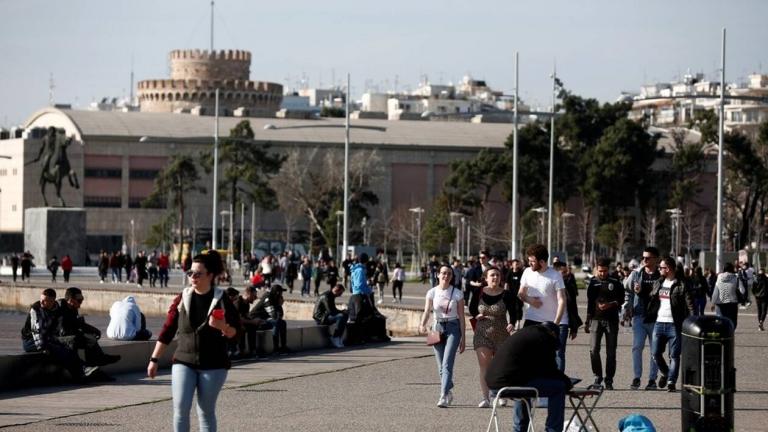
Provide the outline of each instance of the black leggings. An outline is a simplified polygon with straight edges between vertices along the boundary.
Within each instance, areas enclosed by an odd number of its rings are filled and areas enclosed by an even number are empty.
[[[757,303],[757,308],[758,312],[757,314],[759,323],[763,323],[765,321],[766,315],[768,311],[768,298],[760,298],[756,297],[755,299]]]
[[[399,281],[395,280],[394,282],[393,280],[392,290],[393,298],[398,299],[402,302],[402,299],[403,281]]]

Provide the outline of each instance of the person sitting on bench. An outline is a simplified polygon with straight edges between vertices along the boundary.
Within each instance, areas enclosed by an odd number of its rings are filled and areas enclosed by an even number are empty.
[[[521,387],[533,387],[537,389],[540,397],[548,397],[548,413],[545,425],[547,432],[562,431],[564,421],[565,403],[565,394],[572,386],[571,380],[557,367],[556,356],[559,345],[559,327],[550,321],[541,324],[525,327],[509,336],[499,347],[489,366],[486,376],[487,383],[492,392],[508,386]],[[524,409],[522,401],[516,401],[514,431],[519,432],[527,429],[530,421],[528,411]]]
[[[125,341],[148,341],[153,334],[146,327],[146,319],[144,314],[142,313],[133,296],[127,296],[125,299],[114,302],[110,309],[110,321],[107,330],[107,336],[111,339]]]
[[[59,341],[57,337],[61,330],[61,324],[62,320],[54,289],[48,288],[41,292],[40,300],[32,304],[21,332],[23,350],[28,353],[41,352],[49,354],[55,362],[65,368],[76,381],[81,381],[98,368],[94,367],[86,367],[73,349]]]
[[[313,314],[313,318],[318,325],[330,325],[333,332],[331,336],[331,342],[335,347],[340,348],[344,346],[342,339],[348,318],[347,312],[337,310],[335,303],[335,299],[343,294],[345,287],[341,284],[336,284],[333,288],[321,294],[316,302]]]
[[[103,366],[117,362],[122,358],[118,355],[111,355],[104,353],[98,343],[101,336],[101,331],[97,328],[86,323],[83,317],[79,315],[79,310],[84,300],[84,297],[81,290],[76,287],[70,287],[65,292],[65,298],[58,301],[61,314],[61,332],[58,340],[68,345],[75,349],[84,349],[85,353],[85,362],[90,365]]]

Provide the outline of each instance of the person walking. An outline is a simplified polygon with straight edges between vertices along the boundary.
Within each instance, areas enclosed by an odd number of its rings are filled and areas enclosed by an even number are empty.
[[[675,259],[671,257],[664,257],[658,267],[659,271],[662,278],[655,282],[650,297],[644,322],[654,324],[652,350],[654,359],[661,374],[659,378],[658,387],[662,389],[666,386],[669,392],[675,392],[679,369],[682,340],[682,326],[685,319],[694,313],[693,301],[690,292],[686,290],[682,265],[677,265]],[[669,365],[664,358],[664,354],[669,343]]]
[[[53,256],[49,262],[48,263],[47,267],[51,274],[51,282],[56,283],[57,281],[56,279],[58,271],[60,264],[56,256]]]
[[[25,251],[22,255],[21,262],[21,267],[22,271],[21,276],[23,281],[31,282],[31,268],[33,265],[33,261],[34,257],[29,251]]]
[[[187,275],[190,285],[177,295],[169,309],[166,319],[148,363],[147,374],[150,378],[156,378],[159,360],[173,339],[177,338],[177,347],[173,357],[171,380],[173,403],[173,423],[175,432],[188,432],[190,428],[190,411],[195,393],[197,393],[197,412],[201,431],[216,431],[216,402],[231,365],[228,355],[228,341],[238,335],[239,321],[238,312],[222,289],[215,285],[215,280],[224,270],[221,257],[214,249],[194,257]]]
[[[648,345],[652,346],[654,322],[645,323],[645,318],[647,302],[654,285],[661,277],[657,267],[659,256],[657,247],[649,246],[644,249],[642,257],[643,266],[633,271],[626,280],[625,289],[624,309],[623,313],[625,321],[631,319],[633,336],[632,355],[634,375],[630,388],[636,390],[640,388],[643,368],[642,354],[647,341]],[[649,362],[649,380],[645,390],[653,390],[657,389],[656,379],[658,375],[658,369],[651,352]]]
[[[313,268],[309,256],[304,256],[298,272],[298,277],[302,283],[301,294],[302,297],[310,295],[310,289],[312,278]]]
[[[12,279],[14,284],[16,283],[17,279],[17,274],[20,262],[18,255],[14,252],[11,256],[10,260],[12,269]]]
[[[402,295],[403,287],[405,279],[405,272],[400,263],[396,263],[395,268],[393,272],[393,280],[392,289],[393,299],[393,303],[402,303]]]
[[[557,358],[557,364],[561,371],[565,371],[565,355],[566,345],[569,334],[569,321],[567,309],[567,296],[564,282],[561,274],[546,264],[549,257],[546,246],[539,244],[529,246],[526,251],[529,267],[525,269],[521,278],[521,286],[517,296],[527,305],[524,314],[524,327],[548,322],[553,322],[560,327],[559,339],[560,343]]]
[[[613,390],[613,381],[616,369],[616,356],[619,322],[619,310],[624,298],[624,291],[620,282],[616,279],[609,276],[610,261],[606,258],[600,258],[596,267],[596,277],[590,279],[587,289],[587,314],[585,328],[585,332],[591,333],[590,342],[590,354],[591,366],[595,381],[593,385],[604,385],[606,390]],[[600,353],[603,336],[605,337],[606,355],[605,373],[604,375]]]
[[[490,406],[491,395],[485,378],[489,366],[499,347],[514,330],[517,319],[517,307],[514,295],[511,291],[503,289],[501,273],[499,269],[492,267],[485,271],[484,277],[486,284],[478,291],[478,295],[474,296],[469,306],[469,311],[475,322],[474,328],[473,345],[477,358],[479,369],[481,398],[478,408],[486,408]]]
[[[66,253],[62,258],[60,264],[62,270],[65,283],[69,283],[70,275],[73,269],[73,263],[70,256]]]
[[[463,293],[451,285],[452,269],[446,265],[439,267],[438,276],[438,285],[432,288],[427,292],[419,329],[422,334],[427,332],[426,327],[430,314],[434,314],[432,329],[441,334],[440,341],[433,346],[441,382],[440,395],[437,406],[441,408],[446,408],[452,403],[453,399],[452,389],[454,385],[453,380],[453,371],[456,354],[465,352],[465,334],[464,303]]]
[[[757,308],[758,330],[762,332],[764,329],[764,323],[766,316],[766,312],[768,312],[768,276],[765,275],[764,269],[760,269],[755,278],[755,281],[752,288],[752,293],[757,304]]]
[[[717,311],[718,316],[725,317],[731,320],[735,331],[738,321],[739,299],[739,295],[738,291],[747,289],[742,284],[738,276],[735,272],[735,266],[731,263],[726,263],[723,268],[723,272],[718,275],[712,295],[712,304],[710,308],[711,311]]]

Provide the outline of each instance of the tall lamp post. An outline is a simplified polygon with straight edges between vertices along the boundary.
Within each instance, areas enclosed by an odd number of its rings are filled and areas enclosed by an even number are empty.
[[[562,236],[562,244],[561,249],[565,252],[567,258],[567,241],[568,237],[567,224],[567,220],[570,218],[575,217],[575,214],[568,212],[564,212],[560,215],[563,222],[562,231],[563,229]]]
[[[517,165],[518,151],[518,87],[519,83],[518,78],[519,66],[518,68],[519,53],[515,52],[515,60],[514,64],[515,68],[515,86],[513,120],[513,162],[512,185],[511,226],[511,259],[516,259],[518,254],[517,247],[517,223],[518,203],[517,201],[518,179]]]
[[[675,258],[679,255],[680,233],[680,219],[682,215],[682,210],[678,208],[671,209],[667,209],[666,212],[670,214],[670,218],[672,223],[672,237],[671,241],[672,245],[670,251],[673,257]]]
[[[135,224],[134,219],[130,219],[131,235],[131,245],[130,249],[131,257],[135,257]]]
[[[557,85],[556,66],[554,66],[552,76],[552,102],[550,132],[550,144],[549,167],[549,180],[548,203],[547,212],[548,210],[547,235],[547,249],[549,252],[549,261],[551,264],[552,258],[552,233],[553,211],[553,189],[554,167],[555,131],[554,133],[555,119],[555,108],[557,92]]]
[[[419,268],[422,261],[421,240],[421,219],[423,212],[424,214],[424,209],[420,207],[415,207],[408,210],[416,215],[417,225],[417,259],[418,265],[417,263],[417,268]]]
[[[725,114],[724,110],[725,72],[726,36],[726,29],[722,28],[722,35],[721,58],[721,77],[720,92],[719,115],[718,127],[719,131],[717,166],[718,166],[717,175],[717,193],[716,226],[716,255],[715,272],[721,272],[723,264],[722,260],[723,250],[722,240],[723,230],[723,189],[724,175],[723,158],[724,136],[724,118]]]
[[[462,245],[461,234],[463,231],[463,213],[459,212],[450,212],[451,223],[456,229],[455,239],[453,243],[454,247],[453,253],[456,258],[460,258],[461,256]],[[461,224],[458,222],[462,222]]]
[[[336,260],[340,263],[345,258],[342,253],[340,249],[339,241],[340,233],[340,218],[338,218],[344,214],[344,212],[338,209],[335,213],[336,217],[336,237],[335,250]]]

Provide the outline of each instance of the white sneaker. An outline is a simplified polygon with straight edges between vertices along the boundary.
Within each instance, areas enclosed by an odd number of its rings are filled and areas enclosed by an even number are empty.
[[[447,408],[448,407],[448,403],[445,397],[443,396],[442,395],[437,403],[437,407],[443,408]]]
[[[344,347],[341,337],[331,337],[331,342],[334,347],[338,348],[342,348]]]
[[[500,399],[499,404],[499,406],[506,407],[508,402],[507,399]]]
[[[488,408],[490,407],[490,403],[488,399],[484,399],[478,404],[478,408]]]
[[[97,366],[87,366],[83,368],[83,370],[84,376],[87,377],[94,373],[95,371],[99,369],[99,367]]]
[[[393,303],[398,303],[398,300],[397,299],[393,299],[392,302]]]
[[[383,302],[382,298],[381,300],[380,298],[377,302],[377,304],[382,304]]]
[[[453,400],[453,396],[452,391],[448,391],[448,393],[444,396],[445,400],[448,405],[451,405]]]

